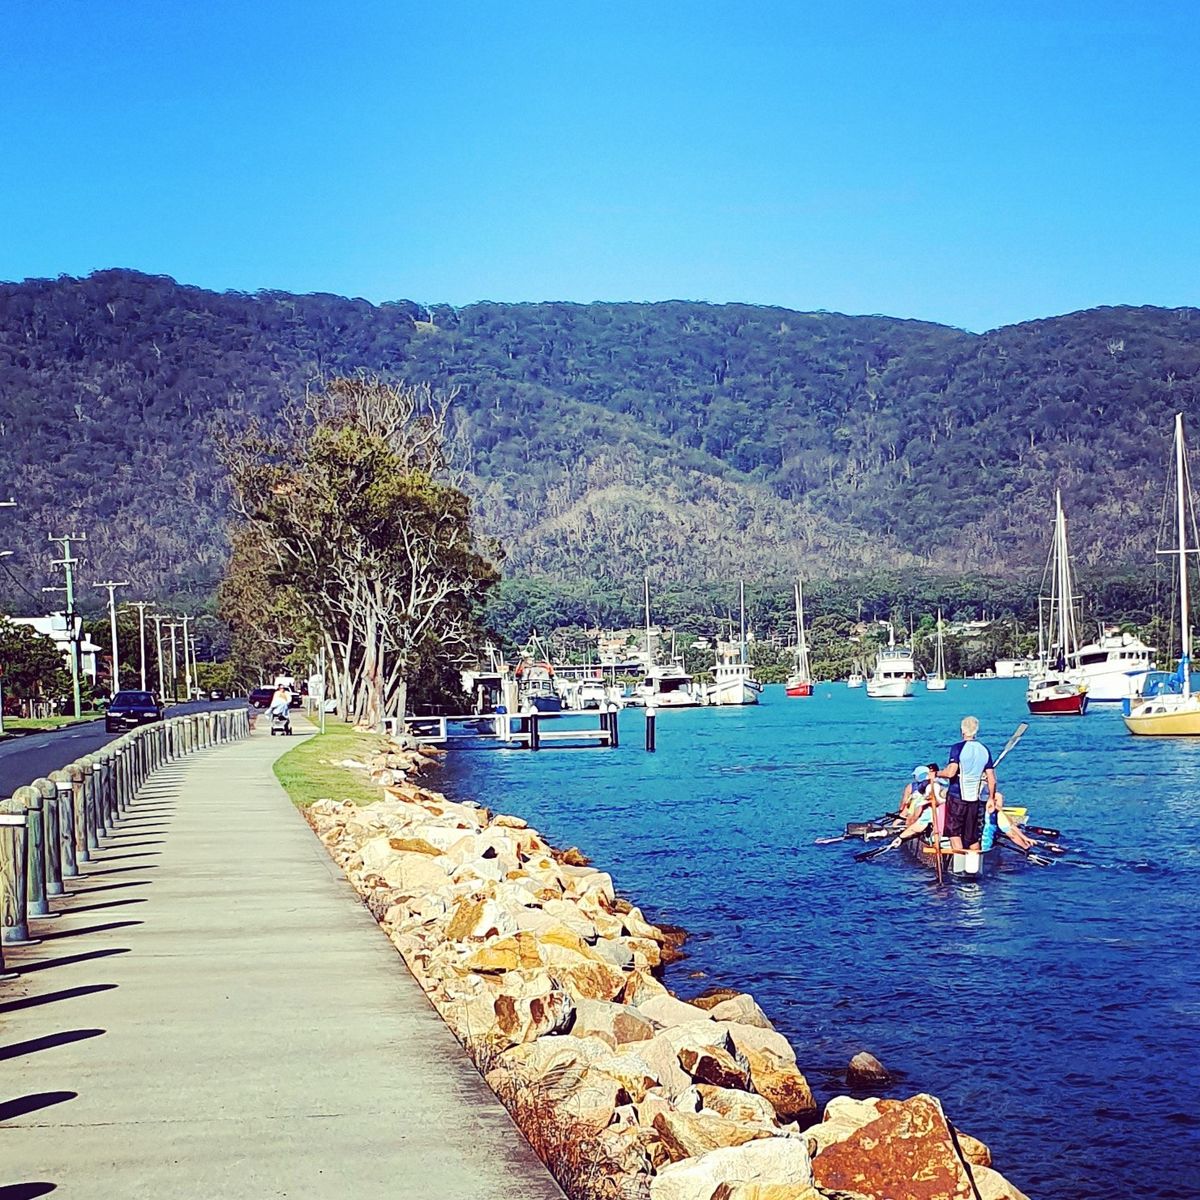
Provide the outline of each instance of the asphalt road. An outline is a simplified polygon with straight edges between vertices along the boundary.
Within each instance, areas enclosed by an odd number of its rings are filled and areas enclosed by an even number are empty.
[[[106,733],[103,718],[58,730],[27,735],[0,743],[0,796],[10,797],[14,790],[97,749],[120,735]],[[216,703],[200,701],[167,707],[167,716],[215,709],[245,707],[245,699],[237,699]]]

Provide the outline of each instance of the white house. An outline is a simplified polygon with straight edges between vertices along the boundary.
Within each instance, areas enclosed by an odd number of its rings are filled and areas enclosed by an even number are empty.
[[[66,616],[62,613],[56,613],[43,617],[9,617],[13,623],[30,627],[37,633],[52,639],[60,650],[68,669],[70,668],[70,657],[71,633]],[[96,684],[97,674],[97,654],[104,648],[92,642],[82,629],[82,617],[75,616],[76,633],[80,639],[80,673]]]

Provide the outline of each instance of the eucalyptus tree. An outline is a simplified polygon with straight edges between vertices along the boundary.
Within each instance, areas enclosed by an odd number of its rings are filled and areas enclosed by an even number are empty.
[[[492,562],[498,551],[476,536],[469,502],[452,467],[447,444],[448,415],[454,394],[363,376],[333,380],[284,413],[277,432],[257,427],[221,448],[233,481],[236,513],[255,532],[268,563],[267,577],[296,607],[296,628],[308,630],[325,652],[327,674],[342,713],[372,727],[383,717],[405,713],[408,681],[423,660],[462,661],[471,653],[477,607],[498,576]]]

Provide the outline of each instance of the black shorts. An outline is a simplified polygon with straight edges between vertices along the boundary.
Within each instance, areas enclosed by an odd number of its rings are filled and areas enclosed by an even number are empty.
[[[959,838],[965,849],[981,841],[983,821],[983,805],[980,801],[968,802],[958,797],[952,797],[948,800],[944,831],[946,837]]]

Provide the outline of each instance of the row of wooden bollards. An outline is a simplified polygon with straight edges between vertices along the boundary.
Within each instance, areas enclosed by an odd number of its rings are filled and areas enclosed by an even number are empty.
[[[65,767],[16,790],[11,799],[0,799],[0,978],[13,978],[4,969],[3,946],[31,945],[30,920],[52,916],[51,899],[67,894],[64,880],[80,875],[80,863],[89,862],[149,776],[164,764],[201,749],[244,738],[249,734],[249,713],[245,708],[192,713],[139,727]]]

